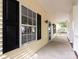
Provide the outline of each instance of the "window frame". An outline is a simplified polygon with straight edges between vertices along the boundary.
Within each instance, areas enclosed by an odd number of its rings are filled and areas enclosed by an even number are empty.
[[[30,40],[32,41],[27,41],[26,44],[27,43],[37,40],[37,18],[37,13],[33,11],[29,8],[26,7],[20,3],[20,19],[19,26],[20,32],[19,30],[20,34],[20,37],[19,35],[20,40],[19,45],[20,43],[20,47],[25,44],[25,42],[23,45],[22,43],[22,39],[23,41],[22,36],[21,27],[24,26],[34,28],[36,28],[35,35],[35,37],[36,39]],[[32,22],[32,25],[28,24],[22,24],[22,16],[24,16],[28,18],[26,19],[31,18]],[[31,10],[32,11],[32,17],[30,17],[28,15],[28,11],[27,11],[27,15],[26,16],[22,14],[22,7],[28,8],[27,9],[27,10]],[[33,25],[33,20],[35,19],[36,22],[35,23],[36,25]],[[33,13],[35,13],[36,14],[36,18],[34,18],[33,17],[34,16]],[[32,36],[31,39],[34,35],[32,34],[27,34],[31,36]],[[27,20],[27,22],[28,22],[28,21]]]

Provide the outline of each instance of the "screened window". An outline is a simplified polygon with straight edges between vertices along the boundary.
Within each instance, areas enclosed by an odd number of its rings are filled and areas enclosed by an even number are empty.
[[[37,14],[31,10],[23,6],[22,7],[22,13],[21,26],[21,34],[22,38],[21,36],[22,41],[22,45],[23,44],[30,41],[35,40],[36,40],[36,36],[37,30],[36,32],[37,27],[36,24],[37,26],[36,21],[37,21],[36,17],[37,19]]]

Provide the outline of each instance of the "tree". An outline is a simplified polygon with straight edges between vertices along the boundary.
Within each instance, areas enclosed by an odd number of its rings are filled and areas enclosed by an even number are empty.
[[[67,23],[65,22],[60,22],[59,25],[64,28],[67,27]]]

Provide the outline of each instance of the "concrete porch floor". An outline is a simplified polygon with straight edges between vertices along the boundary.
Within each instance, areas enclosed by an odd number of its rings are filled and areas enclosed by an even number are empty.
[[[60,35],[58,35],[50,42],[44,47],[40,49],[37,53],[30,58],[31,59],[77,59],[73,50],[69,42],[68,41],[67,36],[62,34]]]

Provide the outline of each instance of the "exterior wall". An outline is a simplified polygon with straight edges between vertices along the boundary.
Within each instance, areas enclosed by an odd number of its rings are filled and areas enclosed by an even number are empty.
[[[3,43],[2,36],[2,32],[3,34],[2,29],[2,18],[3,20],[2,16],[3,18],[2,13],[2,0],[0,0],[0,54],[2,54],[2,45],[3,47],[2,41]]]
[[[4,55],[8,55],[6,56],[11,58],[9,59],[27,59],[40,49],[42,47],[48,43],[48,26],[45,22],[46,19],[47,21],[47,17],[48,17],[46,12],[45,11],[36,1],[37,0],[18,0],[21,4],[34,11],[40,14],[41,14],[42,18],[41,22],[42,26],[41,30],[42,30],[41,34],[42,32],[42,36],[41,40],[38,40],[37,42],[37,40],[29,42],[30,43],[27,43],[20,48],[14,50],[4,54]]]

